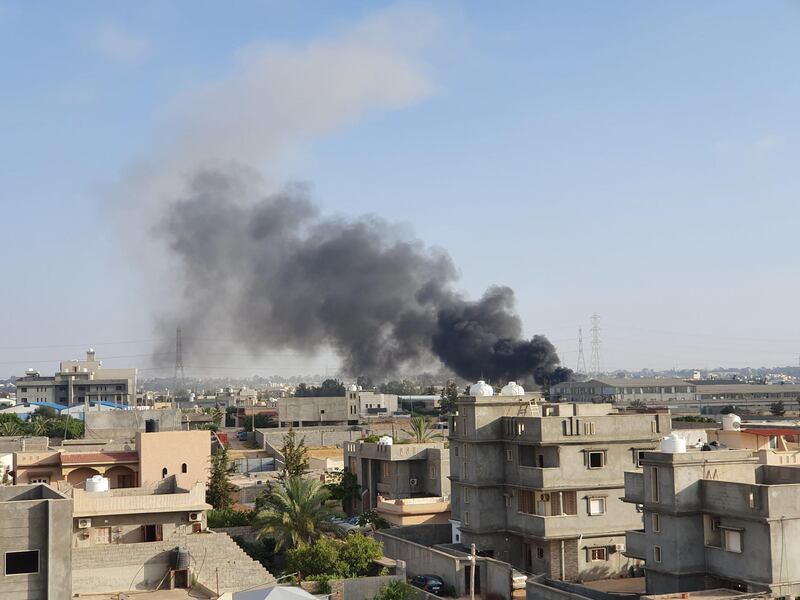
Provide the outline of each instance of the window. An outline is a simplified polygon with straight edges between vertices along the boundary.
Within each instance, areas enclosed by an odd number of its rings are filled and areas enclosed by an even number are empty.
[[[462,475],[464,479],[467,479],[468,475],[468,470],[467,463],[466,460],[463,464],[463,470]]]
[[[660,533],[661,529],[660,519],[660,515],[657,513],[653,513],[651,516],[652,531],[655,533]]]
[[[544,557],[544,548],[542,547],[537,547],[536,549],[536,553],[537,559],[543,559]]]
[[[518,435],[520,435],[524,434],[525,430],[525,425],[524,423],[520,423],[518,422],[516,426],[517,434]]]
[[[507,508],[511,506],[511,495],[509,494],[504,494],[505,507],[507,507]]]
[[[658,546],[654,546],[653,549],[654,562],[659,563],[661,563],[662,557],[661,548]]]
[[[605,453],[602,451],[593,451],[588,453],[588,468],[593,469],[603,468],[605,465]]]
[[[468,488],[464,488],[463,493],[464,504],[469,504],[470,500],[470,489]]]
[[[36,478],[30,478],[29,481],[30,484],[49,484],[49,478],[42,477],[38,477]]]
[[[659,491],[658,468],[656,467],[651,467],[650,472],[650,491],[651,501],[655,502],[659,502]]]
[[[768,439],[768,444],[770,449],[776,449],[778,446],[777,440],[777,436],[773,435],[770,435]]]
[[[39,572],[39,550],[30,550],[28,551],[14,551],[5,553],[5,575],[34,574]]]
[[[704,546],[721,548],[722,544],[722,538],[721,531],[719,527],[720,523],[720,519],[706,515],[704,517]]]
[[[634,463],[637,468],[641,468],[642,464],[643,454],[646,452],[650,452],[654,450],[650,449],[634,449],[633,453],[633,457]]]
[[[470,516],[469,511],[465,511],[464,514],[463,522],[465,525],[469,525],[470,521]]]
[[[724,532],[725,550],[729,552],[740,553],[742,552],[741,537],[741,532],[733,530],[725,530]]]
[[[435,480],[438,476],[438,469],[436,465],[429,465],[429,479]]]
[[[592,435],[596,434],[596,424],[593,422],[584,422],[584,434],[587,435]]]
[[[454,456],[457,457],[459,456],[459,449],[458,445],[454,445],[453,447],[454,451]]]
[[[597,548],[589,548],[589,561],[607,561],[607,548],[603,547],[599,547]]]
[[[162,470],[162,479],[167,477],[168,471],[168,470],[165,466]]]
[[[602,498],[594,497],[595,498],[590,497],[588,500],[588,515],[600,515],[605,514],[606,510],[606,499]]]
[[[390,463],[388,462],[383,462],[382,465],[382,469],[383,477],[389,477],[390,475]]]
[[[188,467],[187,463],[182,463],[181,470],[182,473],[188,473]]]
[[[513,459],[513,454],[511,449],[507,449],[506,452],[507,461],[511,462]]]

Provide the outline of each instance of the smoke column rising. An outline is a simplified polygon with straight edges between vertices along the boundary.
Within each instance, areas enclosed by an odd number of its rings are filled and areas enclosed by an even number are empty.
[[[348,375],[386,376],[419,366],[434,357],[461,377],[474,380],[481,375],[497,383],[515,379],[543,381],[565,377],[554,348],[543,335],[522,341],[520,320],[514,311],[513,291],[506,287],[491,287],[479,301],[466,301],[453,289],[458,273],[446,251],[425,247],[416,239],[397,239],[391,225],[372,215],[350,220],[322,217],[302,185],[260,197],[257,178],[243,170],[204,171],[194,177],[184,198],[170,206],[160,231],[179,263],[184,280],[180,305],[184,331],[231,331],[254,356],[276,347],[309,353],[329,344],[338,354]]]

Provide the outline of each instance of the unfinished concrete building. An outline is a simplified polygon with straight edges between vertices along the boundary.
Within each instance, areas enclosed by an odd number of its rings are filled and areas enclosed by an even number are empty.
[[[450,450],[453,539],[467,546],[474,542],[478,549],[528,572],[543,573],[555,579],[570,580],[603,578],[625,574],[635,562],[624,554],[625,530],[641,527],[642,518],[633,505],[622,503],[625,471],[638,469],[641,452],[654,449],[661,437],[669,433],[671,425],[669,411],[642,413],[619,413],[609,404],[539,404],[523,396],[518,386],[495,396],[491,387],[479,382],[457,401],[457,413],[450,421]]]

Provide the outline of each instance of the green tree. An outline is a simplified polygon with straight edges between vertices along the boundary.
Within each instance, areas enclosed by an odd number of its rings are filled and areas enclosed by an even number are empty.
[[[342,510],[348,515],[353,515],[355,503],[360,497],[361,493],[361,487],[358,483],[357,476],[347,468],[345,468],[339,481],[338,482],[326,485],[331,494],[332,499],[340,501],[342,506]]]
[[[359,577],[367,575],[370,571],[374,561],[380,558],[383,554],[383,548],[381,543],[373,538],[362,534],[355,534],[353,535],[348,535],[341,544],[339,556],[345,568],[339,573],[346,577]]]
[[[47,436],[50,430],[50,420],[41,416],[33,416],[30,420],[28,430],[32,435],[39,436]]]
[[[211,505],[217,510],[226,510],[232,508],[233,502],[232,495],[235,490],[235,486],[230,482],[230,475],[236,472],[235,465],[229,460],[227,448],[222,444],[211,457],[211,473],[206,492],[206,502]]]
[[[366,527],[370,526],[374,529],[386,529],[390,527],[389,522],[378,514],[375,508],[362,513],[358,518],[358,525],[362,527]]]
[[[293,477],[300,477],[309,471],[309,461],[304,436],[299,443],[296,440],[296,433],[291,426],[283,441],[284,443],[281,452],[283,459],[284,465],[279,475],[282,480]]]
[[[782,401],[778,401],[770,404],[770,411],[773,415],[778,416],[783,416],[786,411],[784,403]]]
[[[49,406],[39,406],[32,413],[34,417],[41,417],[47,419],[55,418],[59,416],[59,414],[57,410]]]
[[[446,385],[442,390],[440,396],[440,413],[444,415],[453,415],[456,411],[456,402],[459,396],[458,388],[454,380],[449,380]]]
[[[409,428],[404,430],[411,438],[414,442],[419,443],[430,441],[437,438],[441,438],[441,434],[435,431],[431,428],[431,424],[429,420],[422,416],[412,417],[409,422]]]
[[[5,421],[0,421],[0,436],[17,436],[21,435],[24,431],[21,423],[10,420]]]
[[[336,533],[340,529],[332,520],[340,514],[335,507],[336,502],[331,500],[329,490],[316,480],[307,480],[300,477],[290,477],[274,485],[263,497],[260,503],[263,507],[257,516],[256,525],[259,538],[272,537],[276,538],[276,551],[287,549],[310,543],[325,533]]]
[[[215,407],[210,410],[209,414],[212,418],[214,425],[218,428],[222,427],[225,416],[225,414],[219,407]]]
[[[329,538],[323,537],[310,544],[302,544],[287,551],[287,567],[289,572],[299,572],[302,578],[324,575],[336,576],[345,568],[340,559],[340,551],[341,541]]]
[[[399,580],[394,580],[383,586],[378,594],[374,598],[374,600],[411,600],[416,597],[416,591],[408,584]]]

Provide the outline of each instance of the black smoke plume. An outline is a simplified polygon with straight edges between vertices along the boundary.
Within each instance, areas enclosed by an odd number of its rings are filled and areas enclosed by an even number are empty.
[[[192,180],[186,197],[171,205],[160,231],[179,263],[183,289],[179,293],[179,322],[185,332],[232,336],[253,356],[280,349],[310,353],[328,344],[337,351],[346,374],[383,377],[430,362],[433,356],[459,376],[472,381],[481,376],[497,384],[510,380],[545,382],[563,379],[569,371],[561,368],[553,346],[543,335],[521,340],[522,326],[514,308],[513,290],[506,287],[491,287],[479,301],[466,301],[453,289],[458,273],[446,251],[426,247],[416,239],[398,239],[390,224],[371,216],[350,220],[321,217],[304,188],[299,186],[262,198],[246,172],[203,172]]]

